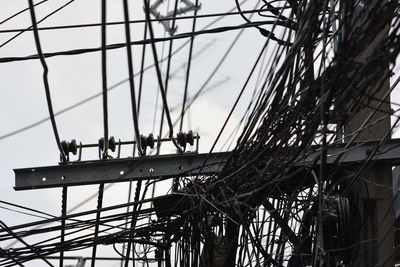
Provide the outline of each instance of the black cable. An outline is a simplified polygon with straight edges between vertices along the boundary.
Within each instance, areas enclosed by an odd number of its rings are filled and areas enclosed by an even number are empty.
[[[136,100],[134,81],[134,75],[133,66],[132,59],[133,61],[132,54],[132,50],[130,45],[131,41],[130,29],[129,18],[129,9],[127,0],[123,0],[123,4],[125,23],[126,46],[127,50],[127,55],[129,75],[130,79],[129,80],[130,92],[132,109],[132,113],[135,135],[135,139],[136,139],[139,156],[141,156],[145,154],[142,148],[138,123],[138,118]]]
[[[44,21],[45,20],[63,9],[70,4],[76,0],[70,0],[70,1],[63,5],[57,9],[50,13],[40,20],[39,20],[35,26],[33,25],[25,29],[20,30],[18,34],[15,35],[0,45],[0,48],[4,47],[6,45],[28,30],[36,31],[38,31],[37,25]],[[36,30],[34,28],[32,27],[36,27]]]
[[[59,136],[55,119],[52,104],[48,79],[48,69],[43,52],[42,51],[41,45],[38,32],[33,0],[28,0],[29,4],[30,12],[31,16],[32,24],[36,46],[40,60],[43,70],[43,80],[45,89],[47,104],[49,112],[49,115],[51,122],[54,134],[56,141],[61,157],[61,161],[64,162],[66,161],[66,156],[62,148]]]
[[[270,25],[276,23],[273,21],[262,21],[258,22],[247,23],[233,26],[218,27],[213,29],[203,30],[197,31],[193,33],[191,32],[179,34],[174,35],[174,36],[158,38],[149,39],[137,41],[132,41],[130,45],[139,45],[155,43],[168,41],[172,39],[181,39],[188,38],[199,35],[207,34],[220,33],[254,27],[255,26],[266,25]],[[55,52],[49,53],[45,53],[43,56],[47,58],[58,56],[67,56],[98,52],[102,50],[101,46],[96,48],[91,48],[75,49]],[[19,57],[6,57],[0,58],[0,63],[4,63],[37,59],[39,58],[39,55],[34,55]],[[108,50],[120,49],[126,46],[126,43],[117,43],[115,44],[107,45],[106,48]],[[286,23],[278,22],[278,23],[285,27]]]
[[[238,41],[243,32],[243,30],[241,30],[235,37],[231,44],[230,44],[228,48],[212,71],[211,70],[210,74],[194,95],[190,101],[186,106],[184,111],[183,114],[181,112],[181,116],[185,114],[185,113],[194,102],[202,93],[221,67],[225,61],[228,57],[228,56],[231,52]],[[175,122],[178,123],[180,118]]]
[[[181,149],[177,143],[177,142],[173,137],[174,132],[173,131],[173,126],[170,115],[166,96],[162,80],[160,68],[158,64],[158,59],[154,38],[154,34],[151,21],[150,20],[150,11],[149,2],[148,4],[146,0],[144,0],[145,10],[146,20],[148,20],[148,24],[151,43],[152,50],[153,54],[157,76],[158,81],[163,102],[163,104],[167,120],[169,127],[169,137],[172,141],[175,146],[178,150],[179,151],[181,151]]]
[[[167,59],[168,57],[167,63],[167,67],[165,77],[165,85],[164,90],[165,88],[165,94],[167,95],[169,83],[170,75],[171,60],[173,43],[173,39],[172,38],[169,42],[169,49]],[[158,136],[162,136],[164,120],[164,115],[165,111],[164,107],[161,112],[161,116],[160,123],[159,132]],[[178,0],[175,0],[174,10],[173,17],[176,17],[176,14],[178,6]],[[160,152],[161,142],[160,142],[158,143],[157,144],[157,149],[156,154],[158,155]],[[172,21],[171,29],[174,29],[175,27],[176,20],[174,18]],[[172,31],[171,35],[172,37],[174,33]],[[157,102],[156,105],[157,107]],[[155,116],[154,119],[155,121]]]
[[[186,71],[186,76],[185,80],[184,93],[182,107],[180,119],[180,122],[179,131],[182,131],[185,111],[186,102],[189,82],[189,78],[191,66],[192,56],[193,51],[194,37],[192,36],[190,40],[190,46],[189,50],[188,63]],[[197,8],[194,12],[194,16],[192,24],[192,32],[195,32],[196,27],[197,15]],[[196,6],[197,6],[199,1],[197,0],[196,0],[195,5]]]
[[[271,39],[277,42],[282,45],[283,45],[285,44],[286,43],[276,37],[274,33],[265,29],[264,29],[257,25],[253,26],[258,29],[262,35]],[[235,0],[236,8],[237,6],[238,11],[243,19],[248,23],[252,23],[246,16],[245,17],[242,11],[241,12],[240,4],[238,0]],[[275,21],[278,22],[278,20]],[[290,26],[289,23],[288,26]],[[283,9],[282,10],[283,12]]]
[[[52,215],[48,213],[47,213],[34,209],[12,203],[6,201],[0,200],[0,204],[1,203],[15,207],[28,210],[29,211],[35,212],[40,214],[45,215],[49,217],[56,217]],[[42,218],[44,218],[43,216]]]
[[[101,0],[101,24],[102,22],[101,31],[101,62],[102,62],[101,66],[102,74],[103,106],[103,116],[104,138],[104,145],[103,156],[102,154],[103,159],[107,159],[108,155],[108,142],[109,144],[108,135],[108,102],[107,79],[107,61],[106,38],[106,0]],[[132,59],[128,59],[129,62]]]
[[[10,258],[13,262],[19,266],[24,267],[24,265],[23,264],[18,261],[20,260],[14,259],[16,258],[11,255],[8,254],[10,254],[9,252],[5,250],[0,247],[0,254],[3,258],[5,255],[6,259]]]
[[[33,214],[31,213],[20,211],[19,211],[15,209],[5,207],[0,205],[0,208],[6,210],[11,211],[17,213],[26,215],[31,216],[42,219],[47,219],[47,217],[42,216]]]
[[[223,132],[239,101],[253,74],[264,52],[268,45],[270,40],[273,40],[272,34],[269,34],[267,40],[260,53],[256,61],[251,70],[249,75],[244,84],[232,108],[225,121],[216,138],[211,148],[203,165],[206,164],[206,163],[220,138]],[[276,24],[274,24],[272,28],[272,31],[274,31]],[[278,17],[282,14],[283,10],[283,8],[280,13],[279,12]],[[236,4],[239,5],[238,0],[235,0]],[[238,7],[238,8],[240,12],[240,7]]]
[[[0,141],[8,138],[28,130],[36,127],[42,124],[50,119],[50,117],[47,117],[28,125],[0,136]],[[102,95],[102,92],[99,92],[68,107],[54,113],[55,118],[56,117],[76,108]],[[144,72],[154,66],[154,64],[148,66],[144,68],[144,57],[142,56],[141,68],[140,72],[134,74],[134,78],[135,76],[140,75],[138,106],[138,115],[140,110],[141,97],[142,87],[142,81]],[[107,90],[109,92],[128,81],[129,78],[122,80],[111,86]],[[173,52],[173,55],[177,54],[185,45],[190,42],[186,42]],[[159,63],[164,61],[168,58],[166,57],[161,59]],[[145,44],[143,48],[145,50]],[[174,126],[177,124],[174,122]]]
[[[137,220],[137,212],[139,205],[140,204],[135,204],[133,207],[133,209],[131,215],[131,223],[130,227],[131,231],[135,228]],[[134,202],[138,203],[140,195],[142,185],[142,181],[140,179],[137,183],[135,193]],[[123,266],[128,267],[130,254],[132,243],[130,242],[128,242],[128,246],[126,252],[125,259],[126,257],[125,265]],[[132,258],[135,259],[135,256],[133,252]],[[131,238],[130,236],[130,240],[132,238],[133,240],[133,234]]]
[[[28,7],[24,9],[23,9],[18,12],[17,12],[9,17],[1,21],[0,24],[1,25],[10,20],[25,12],[29,10],[29,7]],[[42,4],[48,1],[49,0],[43,0],[35,4],[33,5],[36,6],[37,6]],[[20,30],[15,30],[18,31],[24,30],[22,29]]]
[[[242,96],[245,89],[246,89],[249,82],[252,77],[255,70],[266,49],[269,42],[268,43],[268,39],[265,44],[261,50],[244,84],[241,89],[239,94],[236,99],[234,104],[231,109],[226,119],[225,119],[224,123],[219,132],[215,140],[214,141],[212,146],[203,164],[204,165],[206,164],[210,156],[216,145],[224,130],[238,103]]]
[[[145,70],[144,67],[146,51],[146,46],[144,43],[142,46],[142,53],[141,60],[139,84],[138,100],[138,104],[137,111],[139,117],[140,111],[142,97],[143,81],[143,75]],[[132,201],[131,200],[132,181],[129,182],[128,198],[128,202]],[[146,39],[147,35],[147,23],[145,22],[144,26],[144,30],[143,39]],[[133,157],[135,154],[136,147],[136,143],[135,142],[133,149]],[[123,243],[122,245],[122,254],[126,253],[125,252],[125,247]],[[124,262],[121,258],[121,267],[123,267]],[[129,218],[126,218],[126,225],[128,225],[128,222]],[[127,207],[127,212],[129,212],[129,207]],[[165,58],[161,60],[161,61],[165,60]],[[134,259],[134,254],[133,257]]]
[[[2,227],[4,229],[11,235],[24,245],[30,250],[39,258],[42,260],[48,265],[52,267],[54,267],[54,265],[53,265],[46,259],[35,249],[21,238],[20,238],[16,235],[13,232],[3,221],[0,221],[0,227]]]
[[[80,24],[66,25],[54,26],[38,27],[38,31],[58,30],[69,29],[74,29],[96,27],[100,27],[102,23],[89,23],[85,24]],[[247,10],[240,12],[230,12],[205,14],[196,16],[196,19],[201,18],[223,17],[244,14],[250,14],[260,12],[265,12],[270,10],[268,9],[256,9],[254,10]],[[171,16],[166,17],[158,18],[151,19],[152,22],[157,22],[173,20],[183,20],[194,19],[194,16],[176,16],[178,17]],[[9,33],[25,31],[32,31],[31,27],[24,29],[0,29],[0,33]],[[125,21],[118,21],[114,22],[107,22],[106,25],[109,26],[114,26],[121,25],[125,24]],[[146,23],[146,20],[130,20],[129,23],[131,24]],[[49,1],[45,0],[43,1]]]

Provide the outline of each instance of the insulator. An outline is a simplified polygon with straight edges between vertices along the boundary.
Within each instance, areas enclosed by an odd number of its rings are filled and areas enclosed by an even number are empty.
[[[113,152],[115,152],[116,148],[116,144],[114,136],[112,136],[109,138],[109,142],[108,146],[109,144],[109,149]]]
[[[148,134],[150,135],[146,138],[146,142],[147,146],[149,146],[152,150],[154,147],[155,141],[153,135],[154,134]]]
[[[109,149],[113,152],[115,152],[116,148],[116,142],[114,136],[112,136],[109,138],[108,145],[108,149]],[[99,139],[98,144],[100,150],[103,151],[104,151],[105,146],[104,139],[103,137]]]
[[[104,149],[104,138],[100,138],[98,141],[99,148],[102,152]]]
[[[186,134],[182,132],[179,132],[177,135],[177,140],[178,144],[182,147],[186,147]]]
[[[194,145],[194,137],[193,132],[191,129],[186,135],[186,142],[192,146]]]
[[[69,152],[70,152],[74,155],[78,154],[77,153],[77,143],[75,139],[72,139],[70,143],[68,144]]]
[[[67,156],[69,153],[69,148],[68,141],[67,143],[64,139],[61,143],[61,146],[63,150],[65,155]]]
[[[186,148],[186,144],[190,144],[192,147],[194,144],[194,136],[193,131],[190,130],[188,133],[179,132],[177,135],[177,143],[182,147],[185,149]]]
[[[142,150],[143,150],[145,151],[147,147],[146,137],[142,135],[140,135],[140,141]]]

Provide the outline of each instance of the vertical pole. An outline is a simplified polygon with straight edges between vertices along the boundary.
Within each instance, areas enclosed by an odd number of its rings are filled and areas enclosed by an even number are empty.
[[[352,192],[357,203],[360,225],[361,226],[358,240],[355,241],[353,255],[355,266],[394,266],[394,245],[392,195],[392,167],[391,163],[374,163],[365,170],[353,185]],[[368,103],[360,110],[352,116],[344,128],[345,136],[349,137],[359,131],[355,141],[359,142],[373,140],[382,140],[391,129],[391,124],[389,115],[391,110],[389,98],[385,99],[384,95],[390,88],[389,77],[382,76],[382,82],[378,82],[370,88],[361,88],[368,92],[374,92],[373,99],[367,99]],[[354,60],[362,65],[366,63],[369,57],[379,46],[382,41],[389,33],[389,26],[386,26],[366,47],[365,52]],[[374,6],[379,8],[388,2],[380,0],[359,1],[352,1],[359,4],[355,7],[361,9],[363,14],[368,14]],[[366,128],[362,129],[364,123],[370,115],[380,104],[382,100],[386,100],[379,109],[369,121],[371,124],[381,118],[381,120]],[[349,29],[345,31],[347,35],[350,31],[357,26],[353,24],[355,20],[353,16]],[[351,11],[355,17],[358,12]],[[381,73],[386,73],[383,69]]]

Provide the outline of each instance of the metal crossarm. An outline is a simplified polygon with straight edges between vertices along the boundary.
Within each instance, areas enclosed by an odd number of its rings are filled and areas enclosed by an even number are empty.
[[[14,169],[15,175],[15,190],[21,190],[81,185],[121,182],[154,179],[159,179],[197,175],[219,174],[221,171],[230,152],[223,152],[221,153],[213,153],[209,158],[205,166],[203,166],[208,154],[202,154],[190,153],[169,155],[151,156],[136,158],[113,159],[76,162],[54,166]]]
[[[15,169],[15,190],[21,190],[80,185],[146,180],[155,178],[162,179],[195,175],[203,175],[218,174],[222,171],[230,152],[212,153],[204,167],[203,166],[208,154],[202,154],[190,153],[169,155],[149,156],[137,158],[114,159],[76,162],[55,166]],[[371,158],[372,161],[387,161],[395,165],[400,164],[400,139],[393,139],[382,144],[376,141],[360,143],[354,143],[346,149],[346,143],[335,145],[330,145],[327,150],[327,163],[330,164],[337,162],[342,164],[351,163],[356,163]],[[310,146],[306,151],[303,157],[299,158],[293,166],[306,166],[312,164],[317,160],[320,154],[318,146]]]

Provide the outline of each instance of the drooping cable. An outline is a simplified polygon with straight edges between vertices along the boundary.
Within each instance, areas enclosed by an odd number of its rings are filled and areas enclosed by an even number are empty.
[[[165,77],[165,85],[164,90],[165,88],[165,94],[167,95],[169,83],[170,75],[171,59],[173,43],[173,39],[171,39],[169,43],[169,49],[167,59],[168,57],[167,63],[167,67]],[[161,112],[161,115],[160,124],[158,137],[159,135],[161,137],[163,132],[164,118],[165,109],[163,108]],[[176,15],[178,7],[178,0],[175,0],[174,8],[173,13],[173,17],[176,17]],[[157,143],[157,149],[156,154],[158,155],[160,152],[161,143]],[[176,21],[174,18],[172,21],[171,29],[175,29],[175,25]],[[172,37],[174,33],[172,31],[171,35]],[[156,107],[157,109],[157,105],[156,103]]]
[[[183,100],[181,112],[180,121],[179,131],[182,131],[184,118],[186,102],[187,98],[188,89],[189,83],[189,79],[191,66],[193,49],[194,40],[194,36],[192,36],[190,40],[190,45],[187,65],[185,82]],[[194,12],[194,16],[192,24],[192,32],[195,32],[196,27],[197,15],[197,8]],[[197,0],[196,0],[195,5],[196,6],[197,6],[199,1]]]
[[[240,91],[238,96],[235,101],[227,117],[224,122],[224,123],[219,132],[211,147],[207,157],[203,164],[204,165],[206,164],[209,158],[224,130],[233,113],[237,106],[237,105],[241,98],[249,82],[252,77],[255,70],[266,49],[268,44],[268,39],[265,44],[262,48],[250,72],[243,86]]]
[[[107,79],[107,58],[106,41],[107,43],[106,34],[106,0],[101,0],[101,24],[102,22],[101,31],[101,64],[102,82],[102,86],[103,94],[102,92],[103,100],[103,116],[104,138],[104,150],[102,155],[103,159],[107,159],[108,155],[108,142],[109,144],[108,137],[108,102]]]
[[[275,23],[275,21],[263,21],[257,22],[247,23],[236,25],[219,27],[211,29],[201,30],[194,32],[190,32],[178,34],[168,37],[151,38],[149,39],[134,41],[131,42],[131,45],[139,45],[155,43],[168,41],[172,39],[183,39],[188,38],[199,35],[220,33],[238,30],[249,28],[256,26],[265,25],[271,25]],[[44,57],[47,58],[59,56],[69,56],[90,53],[98,52],[102,50],[102,47],[93,47],[91,48],[73,49],[69,50],[53,52],[44,54]],[[35,54],[33,55],[18,57],[6,57],[0,58],[0,63],[4,63],[22,61],[35,59],[39,58],[39,55]],[[126,43],[114,43],[116,44],[107,45],[106,48],[107,50],[111,50],[123,48],[126,46]],[[284,26],[287,24],[280,22],[277,23]]]
[[[152,24],[150,20],[150,10],[149,3],[145,0],[144,0],[146,21],[147,20],[148,22],[149,32],[154,61],[155,63],[155,67],[161,95],[162,96],[163,104],[166,116],[169,127],[169,137],[172,141],[175,146],[178,150],[178,151],[182,151],[173,136],[174,132],[173,131],[173,126],[171,118],[169,111],[167,100],[161,75],[161,71],[159,66],[158,63],[158,58],[154,40],[154,34]]]
[[[55,14],[63,9],[76,0],[70,0],[70,1],[53,11],[40,20],[36,23],[36,31],[39,31],[37,25]],[[0,48],[4,47],[6,45],[28,30],[31,29],[34,31],[35,31],[35,29],[33,29],[34,25],[31,26],[25,29],[21,30],[15,35],[0,45]],[[38,4],[37,2],[36,6]]]
[[[2,228],[15,238],[20,242],[23,244],[30,250],[39,258],[42,260],[48,265],[52,267],[55,267],[51,263],[40,254],[40,252],[36,251],[36,249],[31,246],[31,245],[26,242],[21,238],[14,234],[10,228],[2,221],[0,221],[0,227]]]
[[[29,10],[29,7],[26,8],[19,11],[7,18],[1,21],[0,20],[0,25],[1,25],[10,20],[25,12]],[[42,4],[50,0],[43,0],[39,2],[34,4],[34,6],[37,6]]]
[[[129,75],[129,81],[131,100],[133,121],[135,134],[135,138],[137,143],[137,147],[139,156],[145,155],[142,149],[139,129],[138,122],[138,117],[136,101],[136,96],[134,82],[134,75],[133,66],[132,59],[133,61],[132,54],[132,50],[130,45],[131,41],[130,27],[129,20],[129,8],[127,0],[123,0],[123,4],[125,24],[126,45],[127,51],[127,55]]]
[[[244,10],[241,12],[233,12],[231,11],[219,13],[211,13],[207,14],[197,15],[196,14],[196,19],[203,18],[207,18],[218,17],[218,20],[220,17],[233,16],[243,14],[247,14],[263,12],[269,11],[268,7],[267,9]],[[72,24],[68,25],[48,26],[38,27],[38,31],[49,31],[53,30],[74,29],[95,27],[101,27],[101,23],[86,23],[84,24]],[[151,19],[152,22],[159,22],[173,20],[173,19],[178,20],[190,20],[195,18],[194,16],[178,16],[174,17],[169,15],[168,17],[156,18]],[[25,31],[32,31],[32,28],[21,29],[23,28],[16,28],[14,29],[0,29],[0,33],[9,33]],[[107,26],[114,26],[126,24],[124,21],[116,21],[114,22],[106,22]],[[130,20],[129,23],[131,24],[146,23],[146,20]],[[40,3],[34,4],[36,5]],[[49,1],[45,0],[43,1]]]
[[[53,109],[50,92],[50,88],[48,78],[48,68],[43,54],[38,32],[37,27],[36,17],[34,7],[33,0],[28,0],[31,17],[32,24],[35,42],[38,53],[43,70],[43,82],[44,84],[47,103],[49,114],[55,138],[61,157],[61,161],[64,162],[66,161],[66,156],[62,148],[59,136],[55,119]]]
[[[274,40],[272,36],[273,36],[271,32],[267,37],[267,39],[256,61],[251,70],[249,75],[246,80],[233,106],[228,115],[213,144],[203,165],[205,165],[208,159],[215,147],[224,130],[238,103],[241,98],[243,93],[249,82],[264,52],[268,45],[270,40]],[[280,17],[283,11],[283,8],[278,15],[278,19]],[[272,28],[272,31],[274,31],[276,24],[274,24]],[[239,5],[238,0],[235,0],[236,4]],[[288,1],[286,0],[285,4]],[[240,8],[239,6],[238,9]]]

